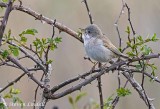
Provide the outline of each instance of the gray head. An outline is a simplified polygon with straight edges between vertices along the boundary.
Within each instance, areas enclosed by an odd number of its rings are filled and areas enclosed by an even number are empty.
[[[87,34],[92,37],[101,37],[103,35],[99,27],[95,24],[93,24],[89,25],[89,26],[85,28],[85,34]]]

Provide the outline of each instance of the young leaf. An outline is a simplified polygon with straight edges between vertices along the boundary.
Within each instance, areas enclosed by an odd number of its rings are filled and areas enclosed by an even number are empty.
[[[1,55],[3,59],[6,59],[9,54],[10,53],[6,50],[4,50]]]
[[[15,57],[19,56],[19,48],[14,46],[9,45],[9,47],[8,45],[9,49],[11,52]]]
[[[23,36],[22,36],[20,41],[23,43],[26,43],[27,42],[27,38]]]
[[[104,109],[111,109],[112,108],[113,96],[115,94],[113,94],[107,98],[104,103]]]
[[[76,96],[75,102],[78,102],[82,97],[86,96],[86,93],[80,93],[80,94]]]
[[[129,57],[133,57],[137,55],[132,52],[128,52],[126,53]]]
[[[0,103],[0,109],[7,109],[4,103]]]
[[[143,40],[142,36],[138,36],[137,39],[142,42],[143,42]]]
[[[2,0],[2,2],[6,2],[5,3],[9,1],[7,0]]]
[[[127,26],[127,30],[125,32],[129,34],[130,34],[130,28],[131,27]]]
[[[22,36],[26,34],[30,35],[34,35],[39,32],[35,29],[28,29],[24,31],[20,34],[18,35],[21,36]]]
[[[10,93],[8,93],[4,95],[4,98],[12,98],[14,96]]]
[[[56,44],[57,42],[57,44],[61,42],[62,42],[62,38],[61,37],[56,37],[54,40]]]
[[[156,35],[156,34],[155,32],[153,36],[152,36],[151,40],[155,42],[159,40]]]
[[[72,104],[73,106],[74,102],[73,99],[70,95],[68,98],[68,99],[71,105]]]
[[[45,63],[48,64],[50,64],[54,61],[50,60],[49,60]]]
[[[13,94],[18,94],[22,92],[18,89],[13,89],[12,87],[11,92]]]
[[[129,89],[122,88],[118,88],[120,89],[117,89],[117,94],[119,97],[123,97],[127,95],[130,95],[131,93]]]
[[[141,47],[141,50],[143,50],[142,54],[143,53],[145,55],[149,55],[152,51],[152,50],[149,46],[148,48],[146,44],[145,46],[144,44],[143,49]]]

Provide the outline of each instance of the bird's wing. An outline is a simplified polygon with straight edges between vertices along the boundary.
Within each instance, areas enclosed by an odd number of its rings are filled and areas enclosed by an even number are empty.
[[[104,34],[104,37],[102,39],[105,47],[106,47],[114,53],[119,56],[126,58],[128,58],[128,57],[119,51],[112,43]]]

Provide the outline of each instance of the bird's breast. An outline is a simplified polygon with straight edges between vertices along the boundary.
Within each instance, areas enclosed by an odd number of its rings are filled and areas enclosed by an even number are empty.
[[[86,42],[85,49],[85,50],[88,56],[93,59],[99,62],[107,62],[112,58],[113,54],[109,49],[104,46],[103,45],[102,41],[98,40],[96,42],[93,38],[93,40],[90,40],[87,44]]]

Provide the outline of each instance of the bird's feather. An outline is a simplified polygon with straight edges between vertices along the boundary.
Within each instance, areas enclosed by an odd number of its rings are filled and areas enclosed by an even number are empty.
[[[105,48],[106,47],[118,56],[125,58],[130,58],[128,57],[124,54],[119,51],[112,43],[104,34],[102,38]]]

